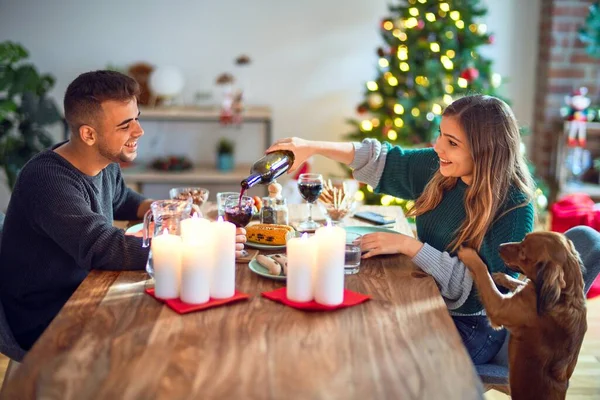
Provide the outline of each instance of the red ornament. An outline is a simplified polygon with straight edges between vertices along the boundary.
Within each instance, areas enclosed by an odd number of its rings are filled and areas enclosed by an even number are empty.
[[[422,20],[418,20],[417,28],[420,30],[422,30],[424,28],[425,24],[426,23]]]
[[[359,105],[357,108],[357,113],[360,114],[364,114],[368,111],[367,107],[363,105]]]
[[[379,47],[377,50],[377,53],[379,57],[383,57],[385,56],[385,52],[384,52],[383,48]]]
[[[490,44],[494,44],[495,40],[495,36],[494,35],[490,35],[488,39],[488,43]]]
[[[472,67],[469,67],[461,72],[460,77],[463,78],[469,82],[473,81],[479,77],[479,72],[476,68]]]

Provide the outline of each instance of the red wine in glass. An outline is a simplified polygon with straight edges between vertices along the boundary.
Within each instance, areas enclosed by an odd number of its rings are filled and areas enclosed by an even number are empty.
[[[321,225],[312,219],[312,206],[318,199],[323,189],[323,179],[321,174],[316,174],[308,173],[306,174],[301,174],[298,179],[298,188],[301,195],[307,203],[308,207],[308,216],[307,220],[301,222],[298,226],[300,231],[307,231],[314,230]]]
[[[319,197],[323,189],[323,182],[299,182],[298,185],[299,191],[303,199],[310,203],[314,203]]]
[[[233,207],[226,207],[225,210],[224,219],[229,222],[233,223],[237,227],[245,227],[250,221],[252,217],[252,208],[235,206]]]
[[[242,196],[237,200],[233,195],[225,200],[224,213],[224,219],[229,222],[233,223],[237,227],[241,228],[246,226],[252,218],[254,201],[251,197],[246,196]]]

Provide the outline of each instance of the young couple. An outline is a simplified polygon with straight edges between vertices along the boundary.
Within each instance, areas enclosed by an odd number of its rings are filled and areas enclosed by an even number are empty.
[[[280,140],[266,151],[289,150],[295,153],[294,169],[313,155],[318,154],[349,165],[357,179],[374,187],[378,192],[416,201],[411,213],[416,219],[419,240],[404,235],[381,233],[366,235],[361,243],[366,257],[397,253],[407,254],[421,268],[435,279],[474,363],[485,363],[496,354],[504,341],[505,331],[495,331],[489,326],[469,272],[455,254],[460,245],[476,248],[491,271],[509,273],[498,255],[498,247],[501,243],[520,240],[533,229],[532,180],[519,150],[520,136],[514,115],[505,103],[493,97],[476,95],[462,98],[448,106],[442,117],[439,137],[433,149],[407,150],[371,139],[358,143],[317,142],[294,138]],[[71,131],[70,140],[36,156],[22,169],[8,207],[0,255],[0,299],[13,334],[24,349],[29,349],[92,269],[144,270],[149,250],[141,247],[141,238],[126,235],[112,225],[113,219],[140,219],[152,202],[126,187],[117,162],[136,159],[138,139],[143,135],[136,98],[139,93],[138,83],[125,75],[108,71],[95,71],[81,75],[68,86],[64,99],[65,115]],[[245,232],[240,228],[237,238],[237,251],[243,250]]]

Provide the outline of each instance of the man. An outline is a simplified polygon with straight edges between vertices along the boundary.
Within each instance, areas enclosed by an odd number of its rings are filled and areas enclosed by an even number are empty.
[[[17,341],[26,351],[30,348],[91,270],[145,270],[149,249],[143,248],[139,237],[129,236],[112,225],[113,219],[126,220],[141,219],[149,208],[152,201],[126,187],[117,162],[132,162],[137,157],[137,143],[144,133],[139,121],[139,112],[136,98],[139,94],[139,86],[132,78],[113,71],[96,71],[82,74],[68,86],[64,100],[65,117],[71,130],[70,140],[38,154],[23,167],[15,186],[7,211],[0,256],[0,298],[9,324]],[[245,231],[239,228],[236,247],[238,251],[243,249]]]

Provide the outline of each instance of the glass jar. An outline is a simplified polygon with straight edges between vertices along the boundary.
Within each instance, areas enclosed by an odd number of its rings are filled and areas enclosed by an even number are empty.
[[[277,197],[263,197],[263,205],[261,209],[260,216],[261,223],[268,224],[273,224],[288,225],[289,223],[288,211],[287,202],[285,198]]]

